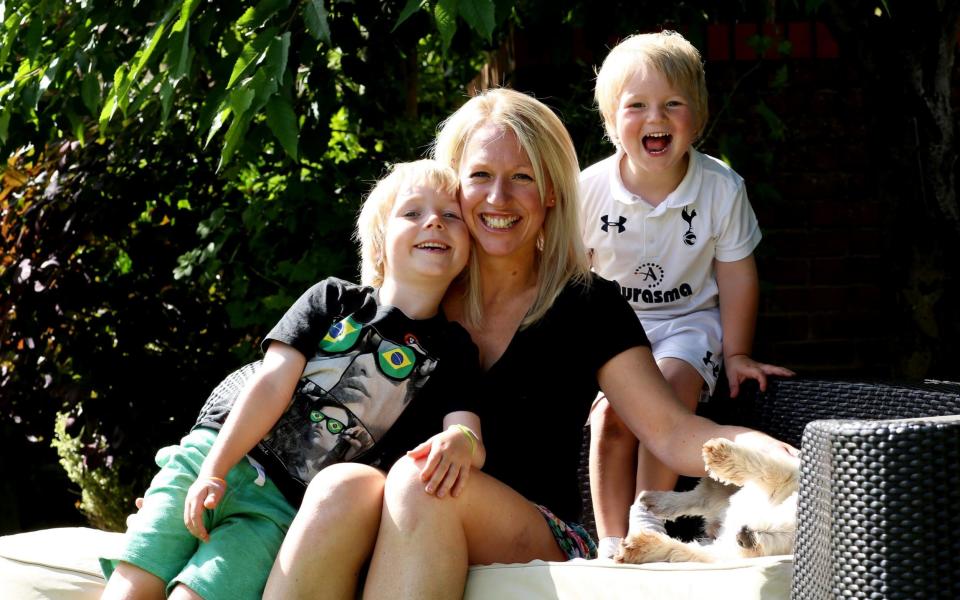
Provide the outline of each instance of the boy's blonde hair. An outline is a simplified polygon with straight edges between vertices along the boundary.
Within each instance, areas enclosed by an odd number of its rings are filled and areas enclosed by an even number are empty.
[[[621,94],[628,81],[645,68],[652,67],[662,74],[672,86],[676,87],[689,98],[695,119],[694,141],[702,135],[708,118],[708,99],[703,65],[700,53],[689,41],[675,31],[666,30],[659,33],[639,34],[627,37],[610,51],[597,74],[595,97],[603,119],[608,138],[619,147],[620,143],[616,133],[616,114]]]
[[[551,109],[533,97],[509,89],[501,88],[488,90],[473,97],[441,124],[432,152],[434,158],[459,170],[464,151],[470,136],[482,126],[489,123],[514,132],[532,164],[542,203],[546,203],[547,181],[552,183],[556,204],[547,212],[538,246],[537,263],[539,283],[537,297],[521,324],[524,328],[542,317],[571,278],[586,282],[589,270],[579,224],[578,189],[579,165],[572,141],[565,127]],[[481,304],[479,270],[476,261],[471,260],[469,270],[472,285],[467,294],[465,315],[468,321],[479,324],[481,317]]]
[[[438,161],[427,159],[410,162],[393,164],[388,175],[377,182],[366,198],[358,216],[355,233],[355,237],[360,243],[361,273],[361,284],[376,287],[382,286],[385,272],[385,242],[386,226],[398,194],[405,189],[417,185],[425,185],[456,197],[459,182],[456,172],[450,167]]]

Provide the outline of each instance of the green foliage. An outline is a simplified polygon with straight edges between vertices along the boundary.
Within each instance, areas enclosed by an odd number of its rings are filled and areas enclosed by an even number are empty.
[[[156,448],[176,441],[189,427],[208,392],[222,376],[257,354],[258,339],[302,291],[322,276],[356,277],[356,248],[349,238],[361,198],[389,163],[424,156],[438,123],[465,99],[465,87],[512,29],[544,32],[536,72],[515,72],[507,83],[540,96],[565,118],[585,164],[609,152],[592,100],[593,62],[573,57],[573,44],[556,43],[561,32],[579,31],[599,64],[612,39],[637,31],[676,26],[702,49],[706,23],[744,11],[743,4],[612,2],[597,6],[565,0],[396,0],[379,2],[265,0],[235,3],[165,0],[118,3],[35,0],[0,2],[0,153],[9,158],[0,187],[0,413],[28,439],[50,444],[59,423],[56,445],[69,475],[83,489],[81,508],[94,523],[118,527],[129,506],[129,484],[138,492],[147,485]],[[707,142],[740,164],[771,159],[776,148],[769,143],[789,136],[771,103],[736,90],[712,121],[721,125]],[[761,66],[742,75],[753,90],[785,85],[789,74]],[[731,122],[758,117],[767,127],[764,143],[739,138]],[[772,3],[755,1],[752,12],[763,16]]]
[[[417,158],[425,152],[438,121],[456,107],[481,55],[479,38],[456,35],[445,45],[426,13],[412,15],[397,27],[402,2],[371,3],[265,0],[258,3],[212,3],[195,0],[118,3],[42,1],[0,5],[0,151],[9,158],[0,188],[0,413],[24,435],[21,441],[4,440],[3,451],[16,451],[16,444],[52,442],[56,414],[72,424],[56,442],[69,474],[82,488],[81,508],[93,523],[118,527],[129,506],[127,492],[117,481],[143,491],[153,470],[153,453],[186,433],[209,390],[229,371],[256,356],[258,340],[301,292],[325,275],[355,278],[356,248],[349,238],[361,199],[389,162]]]
[[[132,509],[135,496],[142,491],[129,482],[121,482],[118,471],[109,468],[111,464],[107,463],[105,468],[100,468],[92,462],[108,452],[109,446],[106,437],[102,435],[94,436],[91,442],[85,442],[82,435],[72,435],[68,432],[74,419],[64,412],[56,415],[52,444],[60,458],[60,463],[70,480],[81,489],[81,497],[76,506],[88,519],[91,525],[101,529],[113,531],[125,531],[125,519]]]

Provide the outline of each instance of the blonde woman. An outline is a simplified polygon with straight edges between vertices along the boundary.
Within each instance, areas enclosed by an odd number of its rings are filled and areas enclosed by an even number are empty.
[[[666,463],[679,472],[700,475],[704,470],[699,448],[708,438],[723,437],[769,447],[771,452],[787,452],[786,446],[758,432],[719,425],[694,415],[677,400],[655,364],[644,331],[615,284],[589,274],[577,219],[578,163],[569,135],[551,110],[531,96],[500,88],[472,98],[442,125],[434,150],[435,159],[451,165],[459,174],[461,214],[475,242],[471,273],[476,294],[457,283],[448,290],[443,305],[447,317],[464,325],[479,349],[483,375],[478,412],[483,423],[486,463],[457,497],[440,499],[425,492],[418,459],[402,457],[389,472],[384,486],[382,515],[363,596],[370,598],[461,598],[469,564],[525,562],[535,559],[557,560],[595,556],[595,544],[579,524],[581,502],[576,478],[582,429],[594,399],[601,389],[634,433]],[[296,531],[298,543],[289,544],[285,569],[273,569],[287,597],[325,598],[323,570],[315,568],[328,556],[308,543],[308,524],[320,536],[319,516]],[[373,518],[365,511],[361,520],[368,529]],[[365,547],[372,541],[366,537],[352,541]]]

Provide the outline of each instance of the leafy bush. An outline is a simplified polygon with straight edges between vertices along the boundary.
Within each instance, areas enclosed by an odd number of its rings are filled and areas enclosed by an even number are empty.
[[[228,372],[257,355],[259,338],[304,289],[325,275],[356,278],[355,251],[350,235],[360,199],[389,162],[422,156],[438,121],[463,100],[462,87],[479,55],[476,37],[451,29],[436,35],[436,18],[414,5],[395,29],[405,3],[288,2],[269,0],[252,5],[186,1],[125,4],[31,2],[0,9],[0,150],[10,155],[0,188],[0,311],[0,411],[30,443],[54,443],[69,477],[82,489],[78,506],[95,525],[121,529],[131,496],[144,490],[152,474],[154,452],[185,434],[209,390]],[[3,440],[3,451],[13,453],[23,441]]]

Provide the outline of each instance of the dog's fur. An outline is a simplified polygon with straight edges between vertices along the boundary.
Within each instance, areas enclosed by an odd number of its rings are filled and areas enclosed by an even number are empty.
[[[653,514],[669,521],[685,515],[703,516],[706,535],[713,540],[685,543],[658,532],[646,531],[631,532],[622,543],[614,561],[622,563],[678,562],[712,562],[737,558],[789,554],[793,552],[796,528],[796,510],[799,469],[795,459],[766,453],[725,439],[710,439],[703,447],[703,457],[709,477],[704,477],[693,490],[686,492],[641,492],[637,499]]]

